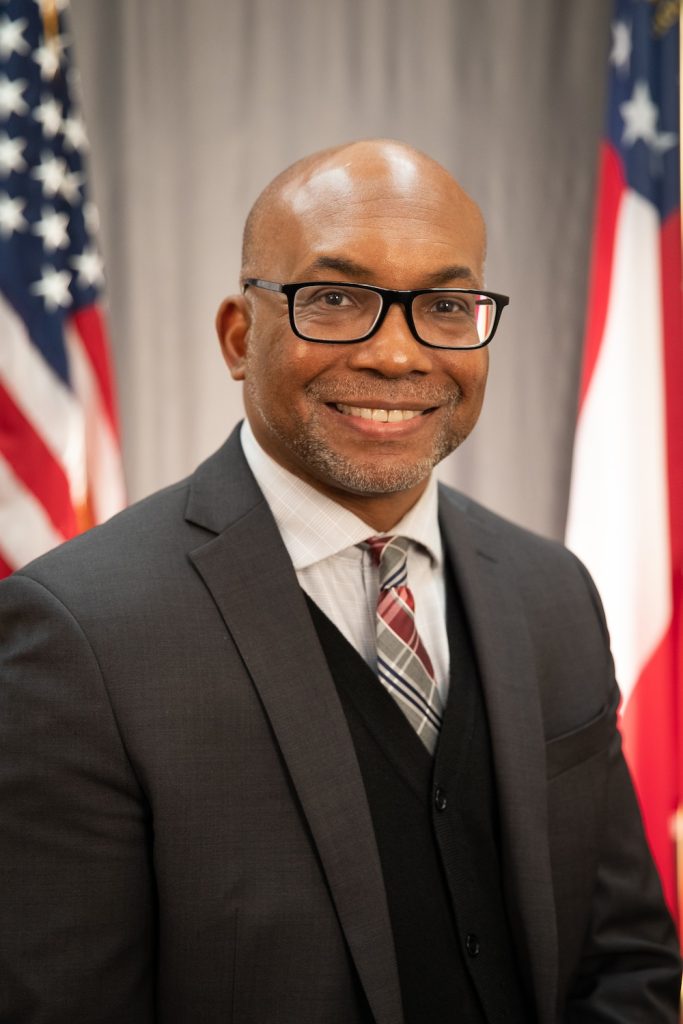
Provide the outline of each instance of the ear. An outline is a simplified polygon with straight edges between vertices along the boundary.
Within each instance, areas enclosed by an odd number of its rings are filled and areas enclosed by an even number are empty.
[[[242,295],[228,296],[220,305],[216,318],[216,328],[223,356],[233,379],[237,381],[244,380],[245,375],[244,368],[246,356],[247,342],[246,338],[250,323],[249,310],[245,299]]]

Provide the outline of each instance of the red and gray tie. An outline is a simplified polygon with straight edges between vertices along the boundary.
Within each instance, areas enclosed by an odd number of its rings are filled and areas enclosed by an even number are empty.
[[[407,552],[411,541],[404,537],[370,537],[365,544],[379,570],[379,589],[376,618],[378,674],[381,682],[398,704],[428,750],[434,752],[443,715],[443,705],[439,694],[431,661],[418,634],[415,619],[415,605],[412,593],[407,584]]]

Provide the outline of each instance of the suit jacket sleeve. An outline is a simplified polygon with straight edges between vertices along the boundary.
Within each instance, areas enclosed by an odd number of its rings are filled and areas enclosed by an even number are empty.
[[[0,1020],[20,1024],[92,1022],[99,1024],[147,1024],[153,1020],[153,892],[149,851],[149,817],[143,796],[128,761],[106,693],[105,681],[85,635],[69,612],[48,590],[33,580],[16,574],[0,587],[0,869]]]
[[[597,761],[605,760],[606,782],[600,803],[590,811],[600,817],[595,855],[596,868],[589,926],[584,936],[580,964],[570,984],[562,1019],[567,1024],[596,1024],[607,1021],[642,1021],[674,1024],[679,1020],[680,964],[675,929],[664,904],[660,883],[647,844],[630,776],[622,754],[620,736],[616,727],[616,716],[619,694],[613,679],[611,658],[608,658],[611,693],[605,715],[607,746],[594,755]],[[609,641],[601,603],[588,574],[581,568],[599,617],[607,651]],[[564,828],[574,828],[572,820],[564,822]],[[595,733],[597,721],[589,726]],[[577,816],[582,814],[582,808],[576,807]]]

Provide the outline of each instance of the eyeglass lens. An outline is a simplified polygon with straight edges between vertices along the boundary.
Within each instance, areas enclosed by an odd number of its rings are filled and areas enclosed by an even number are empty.
[[[314,340],[350,341],[362,338],[372,330],[381,312],[382,298],[378,292],[349,285],[312,285],[298,289],[294,301],[294,321],[301,334]],[[448,347],[476,346],[488,340],[495,320],[496,304],[494,300],[484,295],[447,290],[433,291],[413,297],[412,314],[417,332],[421,339],[435,346]]]

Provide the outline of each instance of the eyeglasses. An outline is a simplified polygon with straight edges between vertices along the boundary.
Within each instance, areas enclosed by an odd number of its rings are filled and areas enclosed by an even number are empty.
[[[394,290],[362,284],[321,281],[291,284],[281,284],[257,278],[247,278],[243,284],[243,290],[252,287],[283,293],[287,297],[291,329],[296,335],[306,341],[343,344],[365,341],[379,330],[391,305],[395,303],[402,305],[408,326],[416,340],[426,346],[445,349],[474,349],[483,347],[490,342],[497,328],[503,308],[510,302],[508,296],[473,289],[445,288]]]

